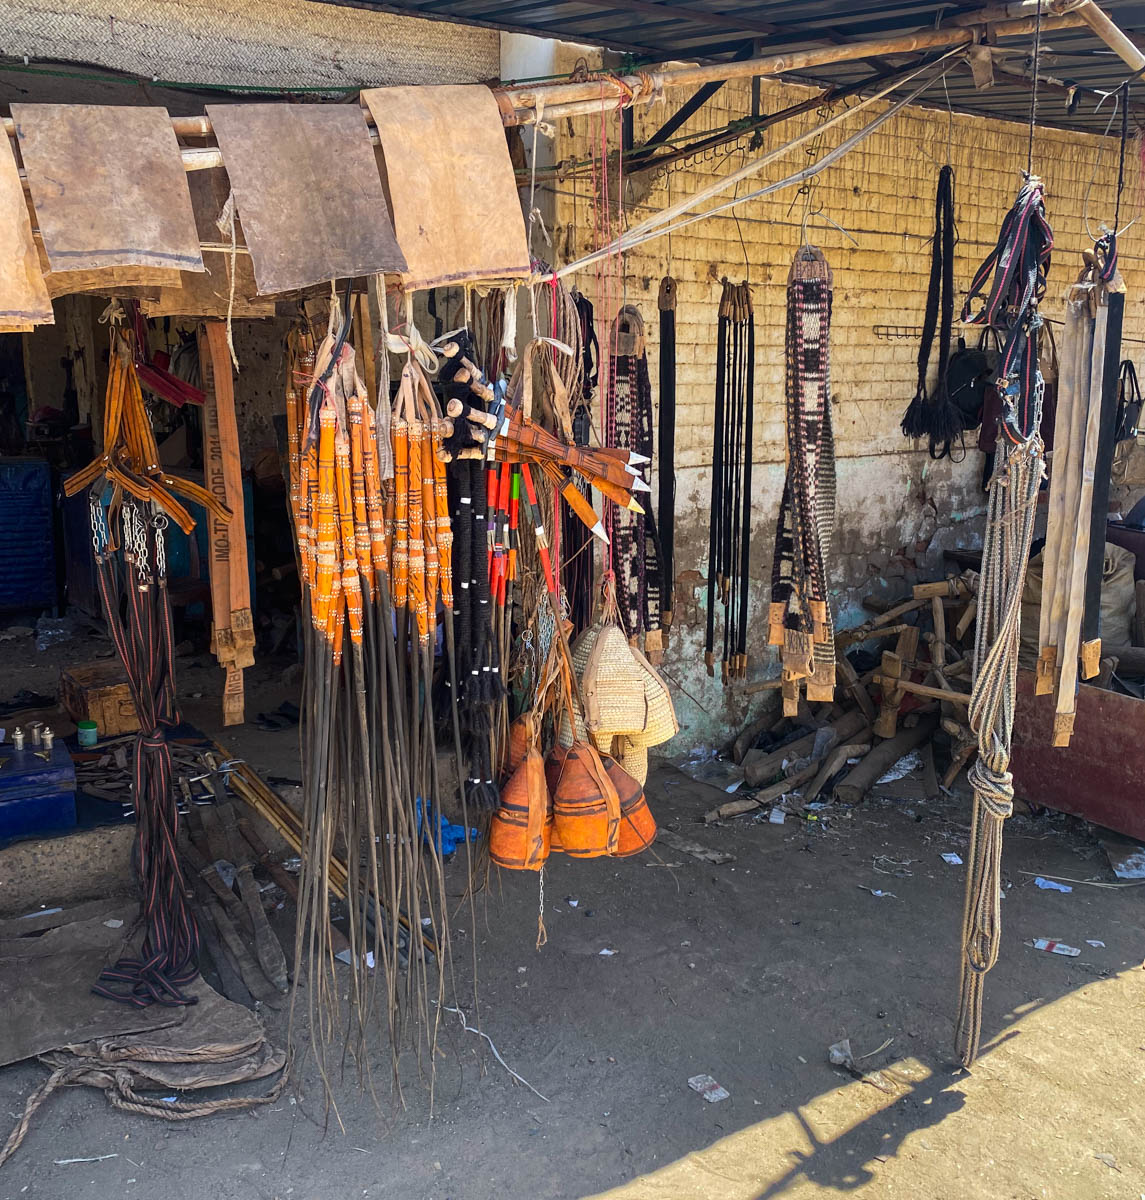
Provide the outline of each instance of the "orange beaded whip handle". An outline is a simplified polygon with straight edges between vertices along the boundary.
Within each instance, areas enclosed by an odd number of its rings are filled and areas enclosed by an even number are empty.
[[[443,605],[450,610],[454,609],[452,579],[452,553],[453,535],[449,508],[445,461],[437,453],[443,442],[443,422],[439,421],[434,424],[432,466],[434,481],[434,500],[436,512],[436,539],[439,558],[440,586]]]
[[[416,403],[423,431],[421,443],[421,502],[425,551],[425,587],[427,626],[427,634],[430,640],[435,640],[437,624],[437,601],[440,578],[440,559],[435,476],[436,455],[435,434],[440,418],[440,411],[436,399],[423,371],[415,361],[411,361],[410,368],[416,387]]]
[[[332,644],[333,658],[333,663],[336,668],[341,663],[345,621],[345,610],[340,578],[336,575],[333,581],[333,592],[330,605],[327,629],[327,640]]]
[[[409,422],[395,410],[391,423],[394,458],[393,501],[392,530],[393,589],[392,601],[395,609],[407,608],[410,588],[409,498],[410,478],[410,447]]]
[[[414,612],[420,642],[425,643],[428,639],[428,622],[426,588],[426,563],[423,504],[423,461],[425,434],[424,426],[420,420],[409,421],[409,458],[408,519],[410,604]]]
[[[334,509],[335,503],[335,464],[334,460],[335,416],[332,405],[324,400],[319,413],[319,430],[317,476],[316,523],[317,570],[314,591],[314,621],[317,628],[332,633],[331,612],[335,576],[340,574],[340,567]]]
[[[354,518],[353,486],[351,472],[350,440],[346,430],[338,428],[335,438],[335,461],[336,505],[341,555],[341,580],[352,642],[360,645],[362,641],[362,594],[356,554],[357,541]]]
[[[366,469],[363,442],[364,404],[362,392],[356,389],[346,397],[350,455],[351,483],[354,534],[355,538],[354,547],[358,571],[362,580],[363,591],[372,599],[375,591],[375,582],[369,511],[367,499]]]
[[[371,558],[375,578],[389,575],[389,555],[387,546],[386,515],[381,482],[377,439],[379,435],[373,408],[367,403],[364,407],[364,417],[362,445]],[[388,422],[382,429],[381,436],[390,438],[390,430]]]
[[[435,459],[433,433],[435,420],[425,424],[421,441],[422,461],[422,505],[425,552],[425,583],[428,637],[432,640],[436,637],[437,619],[437,600],[440,576],[440,558],[438,546],[437,516],[434,471]]]

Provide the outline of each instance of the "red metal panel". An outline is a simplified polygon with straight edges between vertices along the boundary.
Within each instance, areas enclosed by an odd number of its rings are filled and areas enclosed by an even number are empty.
[[[1054,704],[1051,696],[1034,697],[1034,672],[1020,670],[1011,765],[1017,795],[1032,802],[1070,813],[1135,838],[1145,840],[1145,701],[1082,684],[1079,689],[1074,731],[1069,748],[1055,748],[1050,745]]]

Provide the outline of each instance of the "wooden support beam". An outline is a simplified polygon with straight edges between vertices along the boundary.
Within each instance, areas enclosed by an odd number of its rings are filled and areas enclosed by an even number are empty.
[[[1145,54],[1093,0],[1084,0],[1075,12],[1087,26],[1135,72],[1145,71]]]
[[[659,144],[668,140],[717,93],[726,83],[725,78],[702,84],[641,146],[636,148],[630,161],[626,163],[626,169],[632,169]],[[733,56],[731,61],[741,61],[752,56],[754,46],[754,42],[746,42],[738,48]],[[757,85],[753,79],[753,87]]]
[[[894,674],[894,660],[891,664],[892,669],[888,671],[887,659],[895,660],[896,656],[888,653],[883,655],[883,670],[874,676],[874,682],[884,688],[884,692],[892,690],[899,699],[893,710],[895,714],[902,699],[901,693],[908,693],[926,698],[963,704],[968,704],[971,698],[970,694],[914,682]],[[879,726],[876,722],[875,732],[879,734]]]
[[[869,722],[873,724],[877,716],[877,712],[874,703],[865,687],[860,680],[854,668],[845,655],[839,655],[836,661],[836,669],[837,675],[847,692],[854,700]]]

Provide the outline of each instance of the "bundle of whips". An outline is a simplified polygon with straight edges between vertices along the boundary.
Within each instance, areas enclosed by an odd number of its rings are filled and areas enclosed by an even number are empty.
[[[825,563],[834,526],[836,483],[829,372],[832,275],[822,251],[804,244],[795,255],[788,279],[786,349],[786,479],[776,528],[768,643],[781,648],[783,710],[786,716],[798,713],[801,680],[806,679],[807,700],[832,701],[835,684],[834,634]]]
[[[574,633],[580,633],[592,620],[595,589],[593,535],[567,503],[562,505],[559,532],[562,552],[559,565],[564,596]],[[571,294],[579,325],[577,342],[581,356],[581,385],[579,393],[569,396],[574,445],[587,447],[592,434],[592,400],[597,389],[599,346],[595,330],[594,306],[586,297],[574,290]],[[591,489],[585,481],[578,479],[575,484],[591,508]]]
[[[959,408],[948,391],[947,370],[950,358],[954,300],[953,267],[955,240],[953,170],[948,164],[940,169],[935,202],[935,228],[932,240],[931,268],[924,320],[918,355],[918,374],[916,392],[900,424],[906,437],[928,439],[930,457],[940,459],[949,455],[954,441],[964,430]],[[932,392],[928,387],[927,377],[936,326],[940,335],[936,382]]]
[[[494,713],[504,696],[498,651],[493,632],[493,607],[490,584],[493,530],[487,506],[496,475],[487,470],[492,438],[503,407],[504,386],[491,387],[472,357],[472,338],[465,330],[444,347],[439,373],[453,425],[442,445],[441,457],[445,460],[453,538],[454,585],[452,611],[446,610],[446,636],[452,643],[450,685],[451,707],[456,714],[463,766],[459,773],[466,802],[480,811],[492,811],[498,804],[499,794],[495,777]]]
[[[189,533],[195,522],[174,495],[175,491],[205,507],[213,515],[226,521],[231,513],[198,485],[163,473],[127,335],[113,328],[104,411],[102,454],[65,482],[65,492],[72,496],[87,487],[97,582],[109,631],[126,673],[141,727],[135,741],[133,780],[137,827],[137,864],[143,896],[144,937],[139,955],[123,958],[103,972],[93,990],[103,996],[142,1007],[153,1003],[172,1007],[195,1002],[181,990],[197,976],[199,939],[177,853],[178,813],[172,785],[171,756],[164,731],[180,722],[175,700],[173,635],[165,556],[165,530],[169,517]]]
[[[617,579],[617,597],[625,630],[635,646],[641,646],[654,664],[660,661],[664,652],[660,625],[661,571],[659,542],[654,517],[632,498],[627,505],[605,504],[606,524],[612,546],[612,557]],[[653,406],[642,316],[634,306],[624,305],[614,319],[610,339],[610,385],[606,405],[606,438],[608,445],[637,453],[641,459],[650,460],[653,448]]]
[[[1105,546],[1109,472],[1100,465],[1110,463],[1115,429],[1125,287],[1117,267],[1114,244],[1104,240],[1098,243],[1068,296],[1059,363],[1057,430],[1061,430],[1052,453],[1035,694],[1056,694],[1052,745],[1068,746],[1073,731],[1079,656],[1082,678],[1090,678],[1099,672],[1101,643],[1098,624]]]
[[[1004,340],[996,383],[1004,402],[999,451],[990,485],[974,655],[974,683],[968,718],[978,741],[978,758],[968,773],[974,792],[970,857],[962,938],[960,1004],[956,1029],[957,1052],[965,1066],[974,1061],[979,1047],[984,976],[997,960],[1000,934],[1000,863],[1003,821],[1013,812],[1013,789],[1009,766],[1019,647],[1020,608],[1039,488],[1044,472],[1043,446],[1039,433],[1043,386],[1038,366],[1038,344],[1042,322],[1036,306],[1044,292],[1053,244],[1053,233],[1046,219],[1041,180],[1029,175],[1003,224],[998,244],[978,270],[962,315],[964,321],[992,326]],[[970,311],[994,271],[990,295],[979,312]]]
[[[660,320],[659,355],[659,386],[657,479],[658,483],[657,529],[660,541],[661,578],[660,582],[661,622],[665,649],[672,621],[675,577],[674,562],[675,474],[676,370],[676,282],[670,275],[661,279],[658,297]]]
[[[718,322],[714,444],[712,474],[705,658],[708,675],[714,675],[715,614],[717,598],[724,608],[724,642],[721,670],[722,681],[746,677],[746,656],[750,539],[752,449],[754,393],[754,319],[749,284],[734,285],[724,280]]]
[[[437,1025],[433,1006],[444,1001],[444,963],[433,982],[429,964],[449,951],[438,838],[426,831],[435,829],[436,761],[428,695],[438,597],[449,607],[451,548],[444,475],[436,453],[443,431],[431,392],[415,362],[405,367],[392,420],[394,479],[388,501],[383,493],[383,462],[387,462],[391,429],[381,425],[356,366],[348,325],[334,305],[330,330],[315,354],[306,329],[291,335],[287,402],[293,507],[307,626],[302,732],[303,802],[294,1002],[305,978],[311,1044],[331,1103],[325,1053],[336,1039],[356,1057],[361,1079],[370,1073],[365,1049],[368,1021],[379,1006],[389,1027],[395,1079],[402,1030],[432,1056]],[[336,974],[329,919],[331,900],[344,897],[348,920],[348,976]],[[345,855],[345,878],[332,871],[336,855]],[[349,994],[350,1027],[344,1029],[344,995]]]

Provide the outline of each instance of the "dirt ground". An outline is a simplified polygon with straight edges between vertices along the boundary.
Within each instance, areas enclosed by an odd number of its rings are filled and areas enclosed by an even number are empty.
[[[1113,877],[1089,827],[1062,816],[1015,817],[1006,828],[1003,953],[987,982],[983,1055],[970,1075],[953,1068],[951,1050],[964,870],[941,855],[967,852],[966,795],[936,804],[884,797],[812,824],[745,819],[712,828],[697,823],[721,794],[662,764],[649,781],[648,796],[660,825],[736,857],[717,867],[658,843],[655,853],[624,861],[554,858],[545,873],[547,946],[536,951],[537,877],[504,873],[480,902],[476,929],[463,907],[454,922],[458,1001],[473,1021],[469,962],[476,938],[482,1027],[523,1086],[450,1014],[443,1029],[434,1108],[410,1069],[404,1111],[384,1093],[377,1108],[348,1077],[338,1090],[340,1120],[323,1127],[320,1089],[306,1065],[281,1101],[256,1113],[169,1125],[120,1114],[88,1088],[58,1094],[40,1111],[24,1144],[0,1174],[0,1198],[218,1200],[501,1200],[797,1200],[829,1193],[916,1200],[959,1198],[1083,1200],[1145,1197],[1144,889],[1076,885],[1069,895],[1037,889],[1033,873],[1108,881]],[[186,715],[265,773],[297,776],[295,735],[217,727],[218,670],[182,662],[179,675]],[[26,659],[1,649],[5,695],[24,685],[48,688],[66,648]],[[0,1071],[0,1119],[14,1122],[45,1069],[29,1062]],[[282,665],[248,671],[248,715],[283,700]],[[888,1090],[852,1078],[828,1062],[827,1047],[845,1037]],[[731,1098],[709,1104],[686,1083],[701,1072],[715,1077]],[[1056,956],[1023,945],[1041,935],[1083,948],[1079,959]],[[389,1052],[379,1043],[372,1063],[379,1079],[389,1078]],[[449,873],[454,894],[464,883],[459,863]],[[270,1031],[283,1037],[283,1017],[270,1015]],[[103,1156],[103,1161],[59,1165],[56,1160]]]

